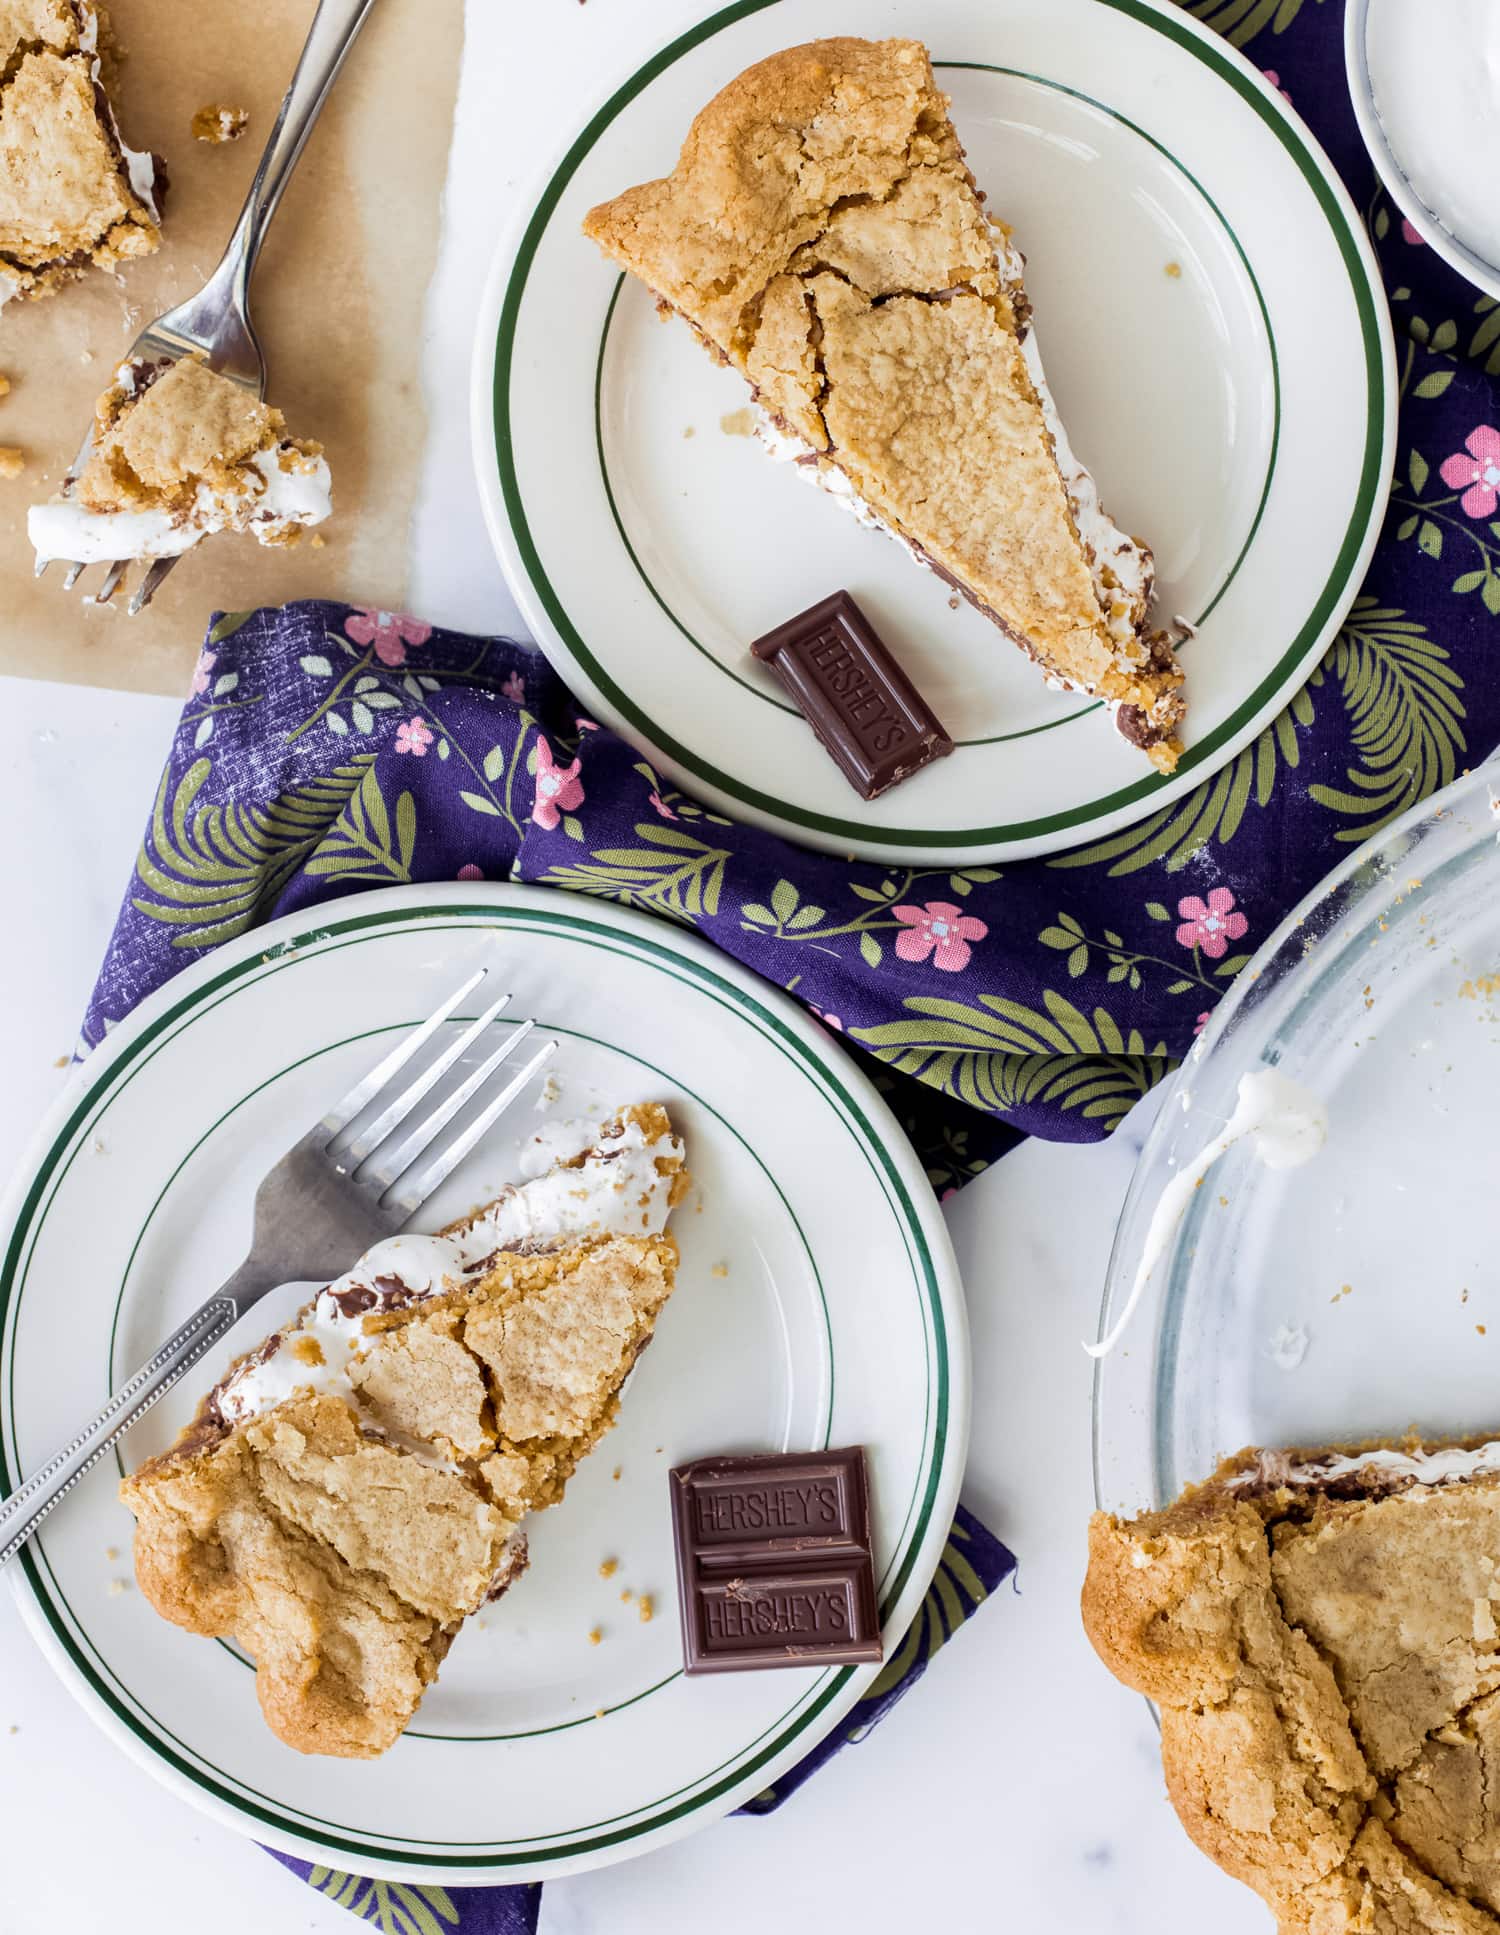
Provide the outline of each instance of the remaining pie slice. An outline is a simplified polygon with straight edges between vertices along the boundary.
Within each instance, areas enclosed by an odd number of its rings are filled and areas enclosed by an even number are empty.
[[[1167,634],[1149,629],[1153,555],[1103,514],[1094,481],[1073,455],[1043,376],[1022,279],[1023,261],[1006,228],[987,219],[925,50],[917,41],[840,38],[783,51],[742,73],[698,115],[671,176],[630,189],[588,214],[584,231],[695,328],[710,349],[750,380],[769,444],[866,522],[898,538],[1036,659],[1049,681],[1105,700],[1123,734],[1166,772],[1177,763],[1183,680]]]
[[[527,1515],[559,1501],[574,1467],[616,1420],[621,1389],[673,1287],[678,1248],[665,1226],[688,1184],[682,1146],[660,1106],[627,1108],[601,1131],[572,1137],[552,1167],[436,1237],[401,1236],[378,1245],[279,1332],[234,1365],[172,1448],[124,1481],[121,1496],[136,1516],[135,1563],[140,1588],[162,1616],[198,1634],[232,1637],[255,1659],[262,1712],[278,1737],[304,1752],[370,1758],[390,1748],[410,1719],[463,1621],[525,1569]]]
[[[154,157],[125,146],[102,78],[108,17],[89,0],[0,0],[0,308],[9,298],[45,296],[94,265],[105,267],[152,252],[159,246],[162,171]]]
[[[1288,1935],[1497,1935],[1500,1923],[1500,1441],[1436,1444],[1413,1441],[1343,1450],[1241,1453],[1167,1509],[1124,1523],[1099,1513],[1092,1522],[1083,1618],[1096,1650],[1117,1677],[1159,1703],[1167,1789],[1188,1833],[1219,1865],[1260,1892]]]
[[[39,559],[64,559],[78,563],[178,555],[210,534],[224,530],[249,531],[263,544],[289,545],[331,513],[331,474],[319,443],[286,437],[284,417],[244,388],[191,357],[167,364],[136,362],[123,365],[96,407],[93,453],[81,476],[48,503],[31,507],[27,533]]]

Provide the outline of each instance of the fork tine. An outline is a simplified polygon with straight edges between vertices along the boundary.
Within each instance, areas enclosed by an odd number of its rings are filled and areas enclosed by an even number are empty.
[[[125,574],[128,560],[118,559],[109,564],[104,581],[93,597],[93,602],[97,605],[107,604],[112,598]]]
[[[369,1175],[359,1179],[365,1186],[378,1185],[382,1193],[410,1167],[434,1141],[440,1130],[457,1115],[494,1071],[535,1028],[535,1021],[528,1019],[520,1024],[448,1095],[441,1100],[416,1127],[409,1131],[390,1156],[373,1167]]]
[[[396,1047],[324,1115],[320,1125],[331,1140],[354,1119],[410,1057],[432,1036],[458,1005],[488,973],[488,967],[481,967],[469,976],[439,1008],[418,1028],[403,1037]]]
[[[180,561],[180,555],[154,559],[131,599],[127,609],[127,616],[135,616],[148,606],[167,577]]]
[[[340,1153],[340,1160],[350,1170],[357,1168],[379,1147],[459,1057],[491,1024],[510,1003],[512,996],[508,992],[502,994],[397,1095],[371,1124],[350,1142]]]
[[[34,566],[34,574],[35,578],[41,578],[54,560],[50,557],[45,557],[37,555]]]
[[[85,564],[81,562],[74,562],[69,564],[62,588],[66,591],[71,591],[86,568]]]
[[[428,1166],[413,1176],[399,1178],[401,1186],[393,1199],[395,1207],[412,1215],[469,1153],[514,1098],[542,1067],[559,1046],[555,1039],[548,1039],[468,1127],[440,1151]]]

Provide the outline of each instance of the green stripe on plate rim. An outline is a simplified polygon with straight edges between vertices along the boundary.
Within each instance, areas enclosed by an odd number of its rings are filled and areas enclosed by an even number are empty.
[[[1229,239],[1248,276],[1264,326],[1271,367],[1273,398],[1272,433],[1262,490],[1246,536],[1224,579],[1192,621],[1199,629],[1230,589],[1253,543],[1270,496],[1279,452],[1281,421],[1280,369],[1274,330],[1261,286],[1240,238],[1202,182],[1163,143],[1124,114],[1083,91],[1035,73],[985,62],[934,60],[933,68],[983,72],[1019,79],[1078,100],[1122,126],[1155,150],[1190,183]],[[605,453],[602,419],[604,365],[611,327],[627,276],[622,272],[608,304],[600,336],[593,389],[595,450],[606,502],[621,545],[650,596],[681,636],[712,666],[755,699],[777,710],[797,717],[797,708],[782,701],[720,660],[680,618],[646,570],[625,529],[616,500]],[[1044,724],[981,738],[955,740],[956,749],[1003,744],[1060,730],[1102,709],[1102,701],[1092,701]]]
[[[880,827],[796,808],[733,777],[699,757],[650,719],[595,660],[547,576],[528,523],[512,453],[509,414],[512,363],[521,304],[539,245],[567,185],[601,134],[629,102],[672,64],[717,33],[784,0],[738,0],[663,48],[614,93],[583,130],[550,179],[523,233],[502,302],[497,336],[493,388],[494,455],[509,524],[527,580],[564,644],[623,718],[681,768],[740,804],[807,831],[859,842],[873,838],[957,854],[967,848],[1040,838],[1083,825],[1146,800],[1208,761],[1282,691],[1286,691],[1348,595],[1358,555],[1380,509],[1386,418],[1384,363],[1376,299],[1356,237],[1319,160],[1233,57],[1204,29],[1156,9],[1148,0],[1094,0],[1166,37],[1225,81],[1275,135],[1307,183],[1331,231],[1350,281],[1365,355],[1367,410],[1365,443],[1354,509],[1328,579],[1301,628],[1276,665],[1220,726],[1184,753],[1173,777],[1153,773],[1097,800],[1032,820],[973,828]]]
[[[539,1016],[532,1017],[541,1031],[609,1049],[689,1097],[714,1118],[762,1174],[783,1205],[802,1246],[817,1292],[827,1353],[828,1387],[819,1443],[813,1449],[825,1449],[830,1445],[836,1386],[836,1371],[831,1320],[820,1272],[798,1216],[764,1161],[727,1119],[692,1086],[661,1067],[600,1038]],[[229,1105],[188,1148],[171,1171],[137,1231],[121,1279],[112,1315],[106,1356],[104,1390],[112,1391],[133,1366],[116,1367],[119,1324],[135,1259],[160,1206],[189,1162],[242,1106],[294,1070],[348,1045],[416,1027],[419,1016],[334,1040],[272,1072]],[[681,1669],[595,1713],[537,1728],[475,1736],[427,1733],[410,1726],[404,1729],[404,1738],[446,1741],[453,1745],[481,1744],[560,1733],[639,1703],[681,1676]],[[85,1629],[43,1549],[38,1549],[53,1590],[81,1632]],[[219,1638],[214,1643],[240,1667],[253,1672],[255,1664],[229,1642]],[[112,1456],[122,1480],[125,1467],[118,1444]],[[24,1294],[27,1270],[23,1270],[17,1298]],[[452,1018],[458,1023],[475,1017],[460,1013]],[[357,939],[340,943],[340,947],[359,945]],[[59,1185],[71,1162],[71,1157],[59,1175]],[[337,950],[322,948],[319,955]]]
[[[231,998],[246,975],[262,978],[288,968],[340,935],[373,937],[372,931],[427,920],[470,929],[475,922],[558,930],[573,939],[644,957],[746,1019],[836,1103],[897,1219],[923,1303],[924,1345],[930,1352],[922,1458],[928,1473],[908,1508],[881,1607],[884,1622],[904,1587],[930,1523],[944,1463],[950,1395],[947,1331],[936,1274],[913,1200],[859,1103],[832,1069],[824,1066],[780,1017],[710,968],[643,936],[627,934],[571,913],[480,903],[468,908],[417,906],[316,924],[268,957],[255,953],[210,979],[153,1020],[83,1095],[37,1165],[0,1266],[0,1349],[8,1353],[6,1391],[12,1393],[17,1361],[13,1338],[24,1274],[20,1256],[42,1227],[36,1216],[66,1151],[69,1163],[111,1096],[166,1044],[169,1031]],[[575,1859],[638,1839],[706,1807],[792,1746],[848,1684],[857,1668],[833,1669],[734,1757],[646,1806],[661,1811],[620,1828],[613,1820],[591,1824],[583,1838],[544,1847],[512,1843],[517,1852],[441,1853],[431,1843],[390,1835],[372,1842],[310,1816],[263,1795],[249,1800],[182,1756],[194,1752],[156,1723],[121,1687],[118,1695],[100,1676],[110,1669],[85,1657],[86,1632],[76,1620],[64,1621],[37,1568],[40,1539],[18,1559],[50,1638],[107,1711],[143,1747],[196,1787],[237,1813],[296,1840],[379,1861],[412,1859],[424,1868],[460,1871]],[[13,1401],[6,1403],[0,1442],[0,1488],[15,1485],[6,1444],[14,1414]],[[704,1781],[713,1783],[681,1800],[679,1796]]]

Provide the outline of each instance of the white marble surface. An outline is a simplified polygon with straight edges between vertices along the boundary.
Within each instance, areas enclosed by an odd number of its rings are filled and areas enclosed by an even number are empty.
[[[1049,1935],[1170,1935],[1214,1926],[1218,1935],[1262,1935],[1266,1914],[1190,1848],[1165,1804],[1150,1715],[1093,1661],[1076,1618],[1089,1495],[1089,1365],[1078,1341],[1092,1330],[1109,1238],[1140,1134],[1133,1122],[1110,1144],[1088,1150],[1024,1146],[949,1206],[968,1288],[974,1336],[975,1423],[966,1499],[1021,1557],[1018,1579],[936,1661],[922,1687],[865,1743],[846,1752],[777,1817],[729,1821],[658,1855],[549,1887],[541,1919],[544,1935],[740,1935],[863,1927],[875,1935],[922,1926]],[[525,205],[525,191],[592,107],[647,51],[708,10],[701,0],[543,0],[525,9],[473,0],[442,259],[423,351],[432,427],[414,541],[414,606],[435,618],[478,628],[516,623],[470,485],[466,398],[470,330],[493,240]],[[265,1930],[347,1931],[356,1925],[256,1850],[166,1795],[100,1737],[35,1654],[8,1595],[0,1592],[0,1933],[51,1935],[108,1920],[116,1935],[264,1935]],[[10,930],[0,973],[0,1172],[17,1163],[37,1118],[62,1082],[81,1008],[130,868],[177,704],[0,680],[0,901]],[[899,19],[894,0],[873,0],[876,28]]]

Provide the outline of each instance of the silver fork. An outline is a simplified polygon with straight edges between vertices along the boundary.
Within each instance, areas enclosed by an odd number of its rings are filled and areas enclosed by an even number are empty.
[[[266,385],[264,357],[249,314],[249,285],[264,236],[315,121],[373,0],[320,0],[296,70],[224,256],[202,290],[146,326],[121,362],[166,365],[192,354],[204,355],[213,369],[263,398]],[[131,599],[127,611],[134,616],[146,607],[179,560],[176,556],[154,559]],[[118,588],[131,560],[117,559],[109,563],[93,602],[108,603]],[[64,480],[60,495],[67,498],[88,462],[94,439],[91,425]],[[87,566],[59,559],[68,566],[63,588],[71,591]],[[35,572],[39,578],[54,560],[37,556]]]
[[[512,1051],[534,1031],[534,1021],[522,1021],[402,1137],[393,1133],[510,1004],[509,993],[492,1002],[399,1088],[394,1080],[490,971],[481,967],[351,1089],[283,1156],[261,1182],[255,1200],[253,1245],[244,1263],[166,1342],[69,1444],[0,1504],[0,1567],[22,1547],[54,1506],[147,1410],[229,1332],[232,1326],[271,1290],[290,1281],[338,1277],[370,1244],[397,1233],[469,1152],[556,1050],[556,1040],[547,1040],[487,1098],[473,1119],[449,1139],[438,1141],[443,1130],[501,1071]],[[371,1121],[345,1142],[340,1140],[358,1117],[373,1108]]]

